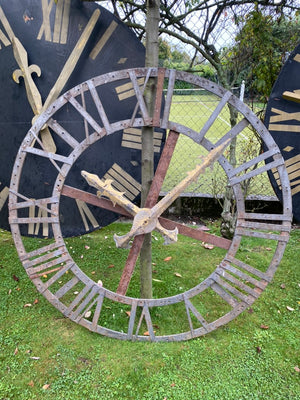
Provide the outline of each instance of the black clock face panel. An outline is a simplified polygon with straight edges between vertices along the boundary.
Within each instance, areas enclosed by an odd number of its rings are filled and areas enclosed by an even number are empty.
[[[0,227],[9,230],[7,203],[9,185],[13,163],[21,142],[31,126],[34,112],[26,87],[25,71],[30,74],[27,83],[31,78],[43,104],[49,100],[48,95],[61,77],[62,71],[67,64],[66,71],[61,79],[66,81],[51,100],[53,100],[68,89],[94,76],[111,71],[143,66],[145,54],[143,45],[128,28],[105,9],[93,3],[76,0],[17,0],[9,1],[0,0],[0,8],[0,159]],[[94,166],[105,175],[113,174],[126,189],[130,190],[132,200],[138,197],[140,190],[140,178],[137,167],[140,162],[140,130],[136,129],[106,137],[100,149],[95,148],[85,153],[82,158],[87,157],[91,167]],[[61,219],[65,221],[63,234],[67,236],[82,234],[106,225],[116,219],[116,214],[106,211],[99,211],[86,203],[70,200],[61,203]],[[136,103],[132,91],[132,85],[125,83],[107,85],[101,99],[104,108],[110,122],[126,118],[131,115]],[[63,153],[67,143],[60,139],[61,125],[67,130],[72,130],[72,135],[79,136],[85,131],[87,136],[94,127],[89,127],[75,116],[71,107],[57,115],[56,123],[47,127],[55,146],[54,154]],[[41,193],[47,194],[47,180],[44,174],[44,161],[42,157],[25,168],[27,175],[35,174],[35,184]],[[14,51],[16,43],[16,36],[27,54],[27,70],[22,72]],[[81,55],[70,64],[70,58],[90,23],[91,27],[87,34]],[[48,236],[50,233],[46,225],[37,226],[21,232],[26,235]],[[70,184],[76,184],[76,180],[81,179],[75,164],[69,177]],[[95,109],[95,122],[102,123],[99,113]],[[30,213],[39,215],[37,209],[33,207]],[[19,76],[19,84],[13,78],[13,73]],[[78,169],[83,160],[77,159]],[[94,102],[85,97],[84,102]],[[24,186],[28,179],[24,176]],[[41,74],[37,75],[39,67]],[[83,107],[89,106],[84,103]]]
[[[296,220],[300,222],[300,126],[300,103],[296,101],[286,99],[286,92],[291,92],[291,97],[296,96],[300,96],[300,44],[290,55],[281,72],[273,88],[267,107],[265,121],[266,126],[280,149],[288,172],[291,186],[293,209],[293,214]],[[269,175],[272,185],[279,199],[282,198],[280,182],[278,174],[270,172]]]

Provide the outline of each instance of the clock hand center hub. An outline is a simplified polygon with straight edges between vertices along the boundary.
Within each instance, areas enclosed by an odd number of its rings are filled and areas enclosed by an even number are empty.
[[[113,188],[112,184],[113,180],[107,179],[104,181],[100,179],[97,175],[89,173],[85,171],[81,171],[81,175],[84,177],[88,184],[98,190],[97,195],[99,197],[103,196],[109,198],[115,206],[116,203],[121,206],[135,217],[133,223],[131,230],[127,234],[122,236],[114,235],[114,239],[117,247],[128,248],[131,239],[137,235],[139,235],[152,232],[155,229],[161,233],[165,239],[165,245],[178,240],[177,239],[177,228],[174,230],[169,230],[162,227],[158,220],[160,214],[164,211],[161,207],[160,211],[153,208],[139,208],[124,196],[124,194]]]

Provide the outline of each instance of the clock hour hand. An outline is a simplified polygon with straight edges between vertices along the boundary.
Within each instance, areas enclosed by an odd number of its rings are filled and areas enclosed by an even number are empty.
[[[104,181],[100,179],[97,175],[89,173],[85,171],[81,171],[81,175],[85,178],[88,184],[98,190],[97,195],[99,197],[106,197],[110,199],[114,206],[117,204],[121,206],[133,216],[135,216],[141,209],[134,204],[124,196],[124,193],[120,192],[112,187],[112,179],[107,179]]]
[[[32,73],[36,73],[39,78],[41,75],[41,70],[39,66],[35,64],[29,65],[28,60],[28,56],[27,52],[23,46],[18,38],[14,36],[12,39],[12,43],[13,51],[15,59],[18,64],[20,68],[15,70],[12,75],[13,79],[16,83],[20,83],[20,77],[24,78],[27,97],[30,105],[35,115],[36,116],[40,114],[42,110],[42,101],[40,93],[32,77]],[[56,147],[52,137],[48,128],[45,128],[41,137],[46,150],[53,153],[56,151]]]

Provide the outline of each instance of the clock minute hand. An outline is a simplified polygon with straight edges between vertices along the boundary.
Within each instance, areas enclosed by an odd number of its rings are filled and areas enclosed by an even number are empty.
[[[20,76],[24,78],[26,91],[28,100],[31,107],[35,116],[39,115],[42,110],[42,101],[40,93],[32,77],[32,73],[36,73],[39,78],[41,75],[41,70],[39,66],[35,64],[29,65],[28,60],[28,56],[27,52],[20,41],[15,35],[11,39],[13,50],[14,57],[20,68],[15,70],[12,76],[14,81],[19,84],[20,80]],[[44,128],[43,133],[42,140],[46,150],[55,153],[56,147],[50,132],[48,128]]]
[[[213,149],[204,159],[202,163],[196,166],[194,170],[188,172],[186,178],[184,179],[162,198],[156,205],[151,208],[151,216],[154,218],[158,218],[176,199],[188,186],[198,178],[200,174],[204,173],[206,168],[213,164],[221,155],[230,142],[230,138],[223,143]]]

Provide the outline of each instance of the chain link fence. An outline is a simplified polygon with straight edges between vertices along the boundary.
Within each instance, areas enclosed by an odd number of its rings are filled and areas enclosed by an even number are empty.
[[[226,57],[236,40],[237,34],[241,27],[243,17],[254,10],[254,3],[242,4],[224,9],[221,16],[215,16],[216,9],[212,7],[207,9],[199,7],[194,13],[188,13],[189,2],[180,1],[172,3],[174,17],[182,15],[186,12],[185,25],[181,33],[185,43],[179,37],[179,25],[174,18],[174,26],[168,19],[160,21],[159,66],[188,72],[199,75],[214,82],[219,83],[218,76],[216,70],[192,41],[197,37],[206,40],[204,35],[209,35],[206,49],[209,55],[209,47],[211,43],[212,52],[217,51],[220,58]],[[199,132],[218,104],[219,99],[207,91],[184,86],[181,82],[177,82],[174,91],[174,99],[171,110],[171,119],[175,122],[188,126]],[[163,192],[167,192],[183,178],[181,165],[185,164],[192,168],[199,160],[201,153],[199,146],[187,137],[180,137],[176,147],[166,180],[162,188]],[[186,190],[185,196],[212,197],[222,197],[225,191],[227,180],[226,175],[220,167],[216,166],[212,170]],[[122,2],[100,1],[101,5],[113,12],[130,25],[143,41],[143,30],[147,18],[142,10],[142,1],[137,1],[132,5]],[[251,80],[242,81],[241,76],[238,80],[228,79],[228,82],[233,81],[236,85],[230,89],[236,96],[240,98],[256,113],[263,113],[264,106],[251,91]],[[277,200],[267,175],[263,178],[256,178],[252,179],[247,190],[247,197],[251,199],[270,200]],[[236,165],[244,163],[246,155],[257,156],[261,150],[261,144],[254,132],[249,132],[236,156]],[[219,115],[211,131],[215,142],[223,136],[231,127],[229,110],[226,106]],[[273,18],[279,11],[275,9],[265,11]],[[214,22],[214,17],[218,22],[218,28]],[[228,73],[234,73],[232,68]]]
[[[184,126],[187,126],[199,133],[211,115],[219,103],[220,98],[207,91],[191,88],[180,88],[181,82],[176,82],[171,110],[171,120]],[[186,176],[186,171],[192,170],[196,164],[200,162],[205,153],[201,151],[201,147],[188,137],[181,135],[175,149],[169,169],[162,190],[163,192],[167,192]],[[216,162],[212,168],[207,170],[199,179],[187,188],[183,196],[190,197],[207,197],[222,198],[227,184],[227,178],[222,168]],[[261,150],[261,144],[253,130],[247,129],[241,134],[242,138],[239,142],[236,157],[236,166],[240,165],[252,158],[256,157]],[[266,173],[265,176],[251,179],[246,191],[248,199],[271,200],[275,200],[276,198],[269,180]],[[208,139],[215,143],[231,129],[229,108],[225,106],[206,135]],[[240,97],[242,88],[237,87],[230,90],[238,97]],[[243,115],[237,115],[237,123],[242,119]]]

